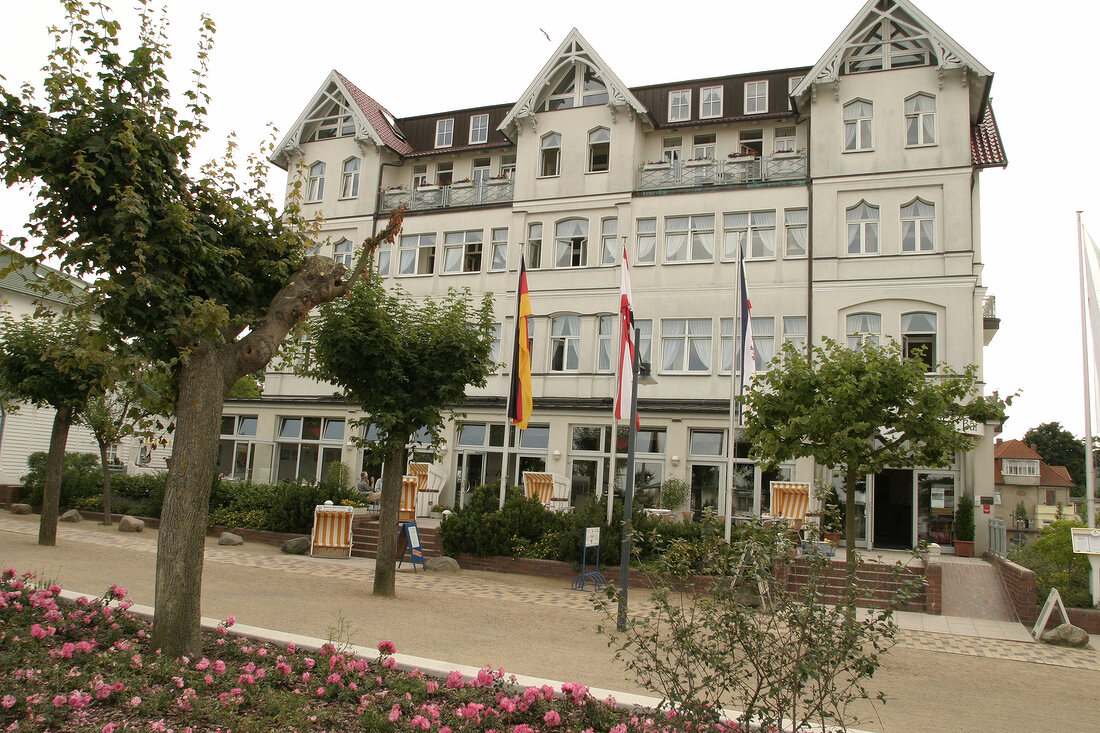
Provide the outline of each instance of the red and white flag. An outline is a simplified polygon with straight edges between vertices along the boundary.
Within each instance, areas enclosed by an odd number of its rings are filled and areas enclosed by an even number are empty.
[[[627,252],[624,245],[622,256],[620,297],[620,352],[614,414],[616,419],[623,419],[633,413],[637,420],[637,414],[632,403],[632,391],[634,375],[634,361],[636,357],[636,345],[634,341],[634,318]]]

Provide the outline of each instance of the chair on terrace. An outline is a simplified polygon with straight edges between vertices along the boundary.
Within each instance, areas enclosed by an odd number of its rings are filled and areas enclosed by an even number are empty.
[[[770,521],[785,524],[801,538],[810,498],[809,483],[771,481],[770,486],[771,498]]]
[[[416,507],[416,500],[418,495],[419,481],[416,475],[404,475],[402,478],[402,486],[401,499],[399,509],[399,521],[415,521]]]
[[[535,498],[549,510],[561,512],[571,511],[568,481],[565,477],[557,474],[541,472],[530,472],[524,471],[523,476],[524,490],[526,498]]]

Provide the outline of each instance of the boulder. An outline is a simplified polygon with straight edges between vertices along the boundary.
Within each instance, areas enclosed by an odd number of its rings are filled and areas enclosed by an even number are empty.
[[[1062,624],[1041,634],[1040,640],[1046,643],[1059,646],[1071,647],[1078,648],[1086,646],[1089,642],[1089,634],[1083,629],[1067,623]]]
[[[28,504],[18,503],[10,504],[10,511],[12,514],[23,515],[28,515],[32,513],[32,507]]]
[[[227,532],[222,532],[218,540],[218,544],[221,545],[235,546],[244,544],[243,538],[233,533],[226,531]]]
[[[118,530],[121,532],[141,532],[145,529],[145,524],[143,520],[128,515],[124,515],[119,521]]]
[[[59,517],[59,521],[64,522],[80,522],[83,518],[79,511],[74,509],[70,509],[64,513]]]
[[[440,557],[431,557],[425,559],[425,566],[426,570],[447,573],[456,573],[460,571],[460,567],[457,561],[450,557],[442,556]]]
[[[290,554],[306,554],[310,551],[311,542],[308,537],[297,537],[283,542],[281,546],[281,551]]]

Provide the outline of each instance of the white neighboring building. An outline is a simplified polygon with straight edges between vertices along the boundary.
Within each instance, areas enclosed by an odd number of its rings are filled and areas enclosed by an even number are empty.
[[[869,0],[814,66],[735,74],[628,88],[577,30],[570,32],[516,103],[397,118],[338,71],[326,78],[271,159],[302,178],[306,213],[324,214],[322,253],[349,263],[389,209],[409,206],[400,242],[378,252],[378,276],[418,296],[440,293],[452,286],[495,292],[500,362],[512,352],[517,268],[524,255],[533,309],[533,416],[507,466],[513,484],[523,470],[548,470],[570,478],[573,504],[585,503],[608,487],[614,446],[624,453],[625,438],[612,436],[620,251],[629,253],[643,360],[649,360],[659,385],[641,388],[637,483],[644,502],[665,477],[683,477],[691,486],[690,508],[741,512],[767,508],[769,480],[812,481],[828,473],[807,459],[765,474],[747,458],[748,445],[738,444],[732,508],[725,505],[730,463],[729,417],[738,248],[744,248],[759,370],[782,342],[893,338],[957,369],[983,362],[983,347],[997,330],[982,280],[979,171],[1006,163],[989,100],[992,74],[907,0]],[[255,479],[320,478],[333,460],[379,475],[352,443],[348,421],[360,411],[333,397],[333,387],[277,370],[268,372],[262,401],[230,401],[225,408],[221,472]],[[993,426],[979,426],[981,442],[947,471],[892,470],[871,479],[871,492],[860,492],[859,544],[905,548],[928,536],[931,496],[992,495]],[[461,424],[448,424],[441,466],[451,476],[442,503],[460,503],[468,489],[501,477],[507,369],[469,393]]]

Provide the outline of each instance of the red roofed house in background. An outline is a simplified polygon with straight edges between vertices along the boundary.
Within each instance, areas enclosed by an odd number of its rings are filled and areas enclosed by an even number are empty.
[[[1017,508],[1022,502],[1028,523],[1025,531],[1028,543],[1035,540],[1040,529],[1048,525],[1057,518],[1060,504],[1065,517],[1073,517],[1074,509],[1070,503],[1070,492],[1075,485],[1067,469],[1063,466],[1050,466],[1043,461],[1039,453],[1019,440],[998,440],[994,448],[994,500],[990,515],[1007,520],[1010,538],[1014,533]]]

